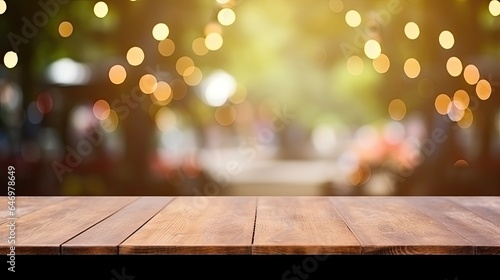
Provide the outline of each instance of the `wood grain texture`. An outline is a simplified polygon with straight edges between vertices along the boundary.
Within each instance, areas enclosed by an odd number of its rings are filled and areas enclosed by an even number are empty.
[[[62,245],[61,252],[63,254],[96,255],[114,255],[118,254],[118,246],[128,237],[136,231],[171,201],[173,197],[141,197],[118,211],[109,217]]]
[[[445,198],[435,197],[409,197],[404,200],[419,208],[422,212],[445,225],[449,229],[474,244],[476,254],[500,254],[500,223],[495,223],[479,215],[452,201]]]
[[[444,225],[424,214],[410,204],[405,202],[404,198],[392,197],[333,197],[331,199],[351,230],[361,243],[363,247],[362,254],[473,254],[473,245],[469,242],[448,229]]]
[[[25,215],[19,218],[16,222],[16,254],[60,254],[60,245],[79,234],[107,217],[137,198],[133,197],[73,197],[60,202]],[[7,238],[9,232],[8,226],[0,227],[0,254],[6,254],[8,249]]]
[[[256,198],[252,197],[177,197],[140,229],[120,245],[119,254],[250,254],[252,241],[256,204]]]
[[[20,217],[32,212],[53,204],[58,203],[68,198],[69,197],[55,196],[20,196],[15,198],[15,217],[19,218]],[[8,197],[0,197],[0,223],[6,222],[7,217],[9,216],[8,204]]]
[[[480,215],[486,218],[495,224],[500,224],[500,196],[483,197],[447,197],[451,200]]]
[[[325,197],[259,197],[258,200],[253,249],[252,254],[306,254],[310,255],[339,254],[361,254],[361,245],[343,221],[329,198]]]

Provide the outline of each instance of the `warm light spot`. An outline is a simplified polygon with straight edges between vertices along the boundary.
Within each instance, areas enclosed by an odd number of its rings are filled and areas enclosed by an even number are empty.
[[[480,74],[478,68],[474,65],[469,65],[465,67],[464,72],[463,74],[466,82],[471,85],[475,85],[479,81],[480,77]]]
[[[496,16],[500,15],[500,2],[497,0],[491,0],[489,4],[489,12],[492,14],[490,15]]]
[[[161,107],[157,112],[155,116],[155,122],[159,130],[160,130],[164,132],[174,129],[177,123],[177,118],[174,112],[168,108],[166,107]]]
[[[354,10],[351,10],[347,12],[345,16],[345,20],[348,25],[352,27],[356,27],[360,25],[362,20],[360,15],[359,12],[358,12]]]
[[[405,62],[404,67],[404,71],[406,75],[410,78],[416,78],[420,74],[421,68],[419,63],[416,59],[412,58],[410,58]]]
[[[469,166],[468,162],[462,159],[459,160],[458,160],[454,163],[454,167],[459,168],[465,168],[469,167]]]
[[[188,74],[190,73],[186,73],[186,70],[190,67],[194,66],[194,62],[190,57],[184,56],[180,58],[179,58],[176,63],[176,69],[179,75],[185,76],[183,75]]]
[[[115,65],[111,67],[108,74],[110,81],[114,84],[120,84],[124,82],[126,78],[127,74],[126,70],[125,69],[122,65]]]
[[[208,34],[215,33],[222,34],[222,29],[221,25],[217,22],[210,22],[205,26],[204,31],[205,36],[210,35]]]
[[[215,111],[215,119],[219,125],[224,126],[228,126],[232,124],[233,124],[236,119],[236,111],[233,105],[224,105],[220,107],[218,107]]]
[[[100,124],[104,131],[108,132],[106,133],[111,133],[115,131],[118,127],[119,121],[118,115],[115,110],[111,109],[107,118],[103,120],[100,120]]]
[[[454,102],[456,107],[460,110],[465,110],[469,105],[470,99],[468,93],[464,90],[460,90],[456,91],[453,98],[453,102]]]
[[[110,107],[109,103],[106,101],[101,99],[101,100],[96,101],[93,106],[93,113],[95,117],[99,120],[104,120],[109,117],[111,108]]]
[[[467,107],[464,111],[464,115],[463,116],[457,123],[462,129],[466,129],[470,127],[472,125],[473,121],[473,115],[472,111],[468,108]]]
[[[218,12],[217,18],[220,24],[225,25],[223,26],[228,26],[234,23],[236,19],[236,15],[234,11],[228,8],[224,8]]]
[[[348,178],[351,184],[355,186],[359,186],[364,184],[370,179],[371,175],[371,170],[369,166],[365,165],[360,165],[362,166],[357,167],[349,176]]]
[[[364,47],[364,51],[367,57],[371,59],[377,59],[381,54],[381,47],[378,41],[374,40],[369,40],[365,43]]]
[[[156,89],[158,84],[157,81],[157,80],[153,75],[149,74],[146,74],[141,77],[139,82],[139,86],[142,92],[149,94],[153,93]]]
[[[53,100],[51,96],[47,93],[40,93],[37,98],[36,105],[38,109],[41,113],[46,114],[50,112],[52,110],[53,106]]]
[[[420,30],[418,25],[414,22],[408,22],[405,26],[404,30],[405,34],[409,39],[414,40],[419,37],[420,33]]]
[[[225,4],[229,3],[230,0],[216,0],[217,3],[221,5],[225,5]]]
[[[64,38],[68,37],[72,34],[73,30],[73,27],[71,23],[67,21],[62,21],[64,22],[61,22],[58,28],[58,29],[60,36],[64,37]]]
[[[190,86],[195,86],[199,84],[201,82],[202,78],[202,73],[200,69],[194,66],[191,66],[186,69],[186,70],[183,77],[185,83]]]
[[[94,14],[99,18],[103,18],[107,15],[108,11],[108,7],[106,3],[102,1],[98,2],[94,5]]]
[[[241,84],[238,84],[234,93],[234,94],[229,97],[229,101],[234,104],[239,104],[245,101],[247,95],[247,91],[245,87]]]
[[[459,108],[461,106],[457,103],[459,102],[452,101],[448,106],[447,111],[448,109],[448,115],[450,119],[451,120],[457,122],[461,120],[464,116],[466,111]]]
[[[445,94],[441,94],[437,96],[435,100],[435,107],[437,112],[442,115],[446,115],[449,112],[448,109],[451,102],[451,100],[449,96]]]
[[[156,91],[155,89],[153,96],[158,100],[158,101],[163,102],[168,100],[172,98],[172,91],[170,86],[167,82],[161,81],[157,83]]]
[[[329,2],[329,6],[332,11],[336,13],[340,13],[344,8],[344,4],[342,0],[330,0]]]
[[[16,53],[12,51],[8,51],[4,56],[4,65],[8,68],[13,68],[17,65],[18,61],[18,58],[17,53]]]
[[[141,64],[144,60],[145,57],[144,54],[143,50],[139,47],[133,47],[129,49],[127,53],[126,58],[129,64],[133,66],[137,66]]]
[[[214,51],[217,50],[221,48],[223,44],[223,40],[222,36],[218,33],[211,33],[207,35],[205,39],[205,44],[208,50]]]
[[[450,49],[454,46],[455,40],[453,34],[449,31],[446,30],[442,32],[441,33],[439,36],[439,42],[443,49]]]
[[[170,82],[170,84],[171,90],[172,88],[173,98],[175,100],[181,100],[186,95],[187,91],[187,86],[184,81],[179,79],[176,79]]]
[[[457,77],[462,73],[463,67],[462,63],[460,59],[456,57],[452,57],[448,59],[446,67],[449,74],[453,77]]]
[[[377,72],[382,74],[387,72],[389,70],[390,66],[390,61],[388,56],[384,54],[380,54],[380,55],[378,58],[374,59],[372,63],[374,68]]]
[[[168,37],[169,33],[169,27],[164,23],[158,23],[153,27],[152,32],[153,37],[158,41],[160,41],[164,40]]]
[[[175,50],[175,46],[174,42],[170,39],[165,39],[167,40],[160,41],[158,44],[158,50],[161,55],[167,57],[171,55],[172,55]]]
[[[209,51],[206,46],[205,43],[205,39],[203,38],[195,38],[197,39],[193,40],[192,46],[193,52],[197,55],[202,56],[208,53]]]
[[[5,1],[3,0],[1,1],[0,2],[0,15],[5,13],[7,9],[7,5]]]
[[[389,114],[392,119],[396,121],[402,120],[405,116],[407,111],[406,106],[406,105],[402,100],[398,99],[395,99],[390,102],[388,109]]]
[[[491,96],[492,90],[490,83],[486,80],[482,79],[476,85],[476,93],[478,97],[482,100],[486,100]]]
[[[364,70],[364,63],[361,57],[357,56],[351,56],[347,61],[347,69],[350,74],[355,75],[360,75]]]
[[[209,105],[214,107],[218,107],[223,105],[228,101],[229,97],[233,95],[237,88],[237,83],[234,77],[230,74],[222,70],[216,70],[207,77],[202,85],[203,89],[203,98],[205,103]]]

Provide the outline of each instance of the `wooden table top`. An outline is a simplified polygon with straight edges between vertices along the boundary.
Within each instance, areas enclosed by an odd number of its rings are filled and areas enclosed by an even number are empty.
[[[177,197],[16,197],[16,254],[61,254],[65,255],[124,254],[194,254],[199,255],[222,254],[266,255],[287,254],[325,255],[334,254],[448,254],[500,254],[500,197],[335,197],[317,196],[299,197],[295,196],[239,197],[222,196],[214,197],[181,196]],[[10,230],[8,226],[7,197],[0,197],[0,205],[6,205],[0,209],[0,254],[7,254],[10,246],[7,242]]]

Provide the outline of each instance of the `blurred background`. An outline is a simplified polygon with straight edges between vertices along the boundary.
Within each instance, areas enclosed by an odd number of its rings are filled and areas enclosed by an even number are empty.
[[[500,3],[496,0],[271,0],[196,0],[180,1],[140,0],[132,1],[48,0],[32,1],[0,1],[0,104],[0,159],[4,173],[10,164],[16,168],[16,195],[500,195]]]

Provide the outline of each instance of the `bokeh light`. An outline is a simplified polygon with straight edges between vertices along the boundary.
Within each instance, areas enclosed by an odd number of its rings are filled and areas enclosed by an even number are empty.
[[[491,0],[489,4],[489,11],[491,14],[492,15],[496,17],[496,16],[500,15],[500,2],[497,0]]]
[[[451,100],[449,96],[445,94],[440,94],[436,97],[435,102],[435,108],[438,113],[442,115],[446,115],[448,112],[449,106],[451,102]]]
[[[217,70],[210,74],[205,80],[203,84],[203,93],[204,101],[209,105],[214,107],[218,107],[224,105],[230,96],[234,94],[234,93],[237,88],[237,83],[234,77],[228,73],[221,70]]]
[[[466,108],[462,117],[457,123],[462,129],[466,129],[470,127],[473,123],[473,113],[471,109],[470,108]]]
[[[364,51],[367,57],[371,59],[377,59],[381,54],[381,47],[378,41],[371,39],[366,42],[364,46]]]
[[[157,83],[157,85],[156,89],[153,94],[153,95],[156,99],[157,100],[161,102],[165,102],[167,103],[161,103],[164,105],[169,102],[167,102],[165,101],[170,101],[172,98],[172,90],[170,86],[167,82],[163,81],[161,81]]]
[[[457,160],[454,164],[454,167],[459,168],[465,168],[469,167],[469,163],[465,160],[463,159],[459,159],[461,160]]]
[[[45,92],[44,92],[40,94],[39,94],[37,98],[36,105],[38,109],[42,114],[46,114],[50,112],[52,110],[53,106],[53,99],[51,95]]]
[[[64,22],[61,22],[58,28],[58,29],[60,36],[65,38],[70,36],[73,32],[73,26],[70,22],[66,21],[62,21]]]
[[[215,51],[221,48],[223,44],[223,40],[222,36],[218,33],[211,33],[207,35],[205,39],[205,44],[208,50]]]
[[[463,67],[462,63],[460,59],[456,57],[450,57],[447,62],[446,67],[449,74],[453,77],[457,77],[462,73]]]
[[[187,56],[183,56],[178,59],[175,66],[176,68],[177,73],[182,76],[184,76],[190,74],[187,70],[190,69],[191,72],[195,69],[189,68],[194,66],[194,62],[191,58]]]
[[[478,68],[474,65],[470,64],[472,65],[468,65],[465,67],[463,75],[466,82],[471,85],[475,85],[479,80],[480,78],[480,74]]]
[[[468,93],[464,90],[460,90],[456,91],[453,97],[453,102],[454,102],[456,107],[460,110],[464,110],[469,106],[470,100]]]
[[[99,120],[104,120],[108,118],[110,114],[110,110],[111,110],[109,103],[106,101],[101,99],[101,100],[96,101],[93,106],[93,113],[95,117]]]
[[[421,69],[420,64],[417,59],[412,58],[408,58],[410,59],[407,59],[404,65],[404,71],[407,76],[408,77],[413,79],[419,76]]]
[[[205,44],[205,39],[200,37],[193,40],[192,46],[193,52],[197,55],[202,56],[208,53],[209,51]]]
[[[246,99],[247,95],[247,91],[245,86],[241,84],[237,84],[237,86],[235,92],[229,97],[229,101],[234,104],[239,104],[243,103]]]
[[[234,123],[236,119],[236,111],[233,105],[226,104],[226,105],[221,106],[216,108],[215,113],[215,119],[218,124],[222,126],[228,126]]]
[[[446,49],[450,49],[454,46],[455,42],[454,36],[453,35],[450,31],[446,30],[444,31],[442,31],[439,36],[439,42],[442,48]]]
[[[388,56],[382,53],[379,57],[373,60],[372,64],[375,71],[381,74],[385,73],[389,70],[390,66],[390,60]]]
[[[108,132],[106,133],[111,133],[117,130],[119,123],[119,119],[118,115],[115,110],[111,109],[109,111],[108,117],[102,120],[100,120],[100,125],[104,131]]]
[[[221,9],[218,13],[217,18],[220,24],[225,25],[223,26],[228,26],[234,23],[236,19],[236,15],[234,11],[233,10],[228,8],[223,8],[225,9]]]
[[[364,69],[364,63],[362,58],[358,56],[351,56],[347,61],[347,69],[350,74],[355,75],[359,75],[363,73]]]
[[[333,12],[338,13],[342,12],[342,11],[344,8],[344,4],[342,0],[330,0],[329,3],[329,7]]]
[[[457,122],[461,120],[464,116],[465,115],[465,111],[459,108],[460,104],[459,106],[458,102],[453,101],[448,105],[447,112],[448,110],[448,115],[450,119],[451,120]]]
[[[198,67],[194,66],[189,66],[184,73],[183,79],[186,84],[190,86],[197,86],[201,81],[203,76],[201,71]]]
[[[0,3],[0,15],[5,13],[7,9],[7,5],[5,1],[3,0],[1,0]]]
[[[485,79],[481,79],[476,85],[476,93],[478,97],[482,100],[487,100],[491,96],[492,90],[491,84],[486,80]]]
[[[418,38],[420,34],[420,30],[418,25],[414,22],[408,22],[405,26],[404,28],[404,32],[408,39],[414,40]]]
[[[155,116],[155,123],[159,130],[165,132],[171,130],[176,127],[177,123],[177,117],[176,115],[170,108],[166,107],[161,107],[157,112]]]
[[[156,89],[158,84],[157,81],[156,77],[151,74],[145,74],[140,78],[139,85],[140,88],[143,93],[149,94],[153,93]]]
[[[104,18],[108,13],[108,6],[105,2],[101,1],[99,2],[97,2],[94,6],[94,14],[99,18]]]
[[[111,67],[108,74],[109,78],[110,81],[114,84],[122,84],[125,80],[127,76],[127,73],[125,68],[121,65],[115,65]]]
[[[166,39],[161,41],[158,43],[158,50],[161,55],[166,57],[170,56],[174,53],[175,49],[175,43],[170,39]]]
[[[345,20],[348,25],[352,27],[358,27],[361,23],[362,20],[361,16],[358,11],[354,10],[351,10],[347,12],[345,16]]]
[[[153,27],[152,32],[153,37],[158,41],[162,41],[166,39],[168,37],[169,33],[169,27],[164,23],[158,23]]]
[[[390,102],[390,103],[388,107],[388,111],[390,116],[392,120],[398,121],[402,120],[406,115],[407,110],[406,105],[401,99],[395,99]]]
[[[15,67],[16,66],[18,62],[18,58],[17,53],[12,51],[8,51],[4,56],[4,65],[8,68],[10,69]]]
[[[133,47],[129,49],[127,53],[126,58],[128,62],[131,66],[137,66],[141,64],[144,60],[145,57],[144,52],[140,47]]]

